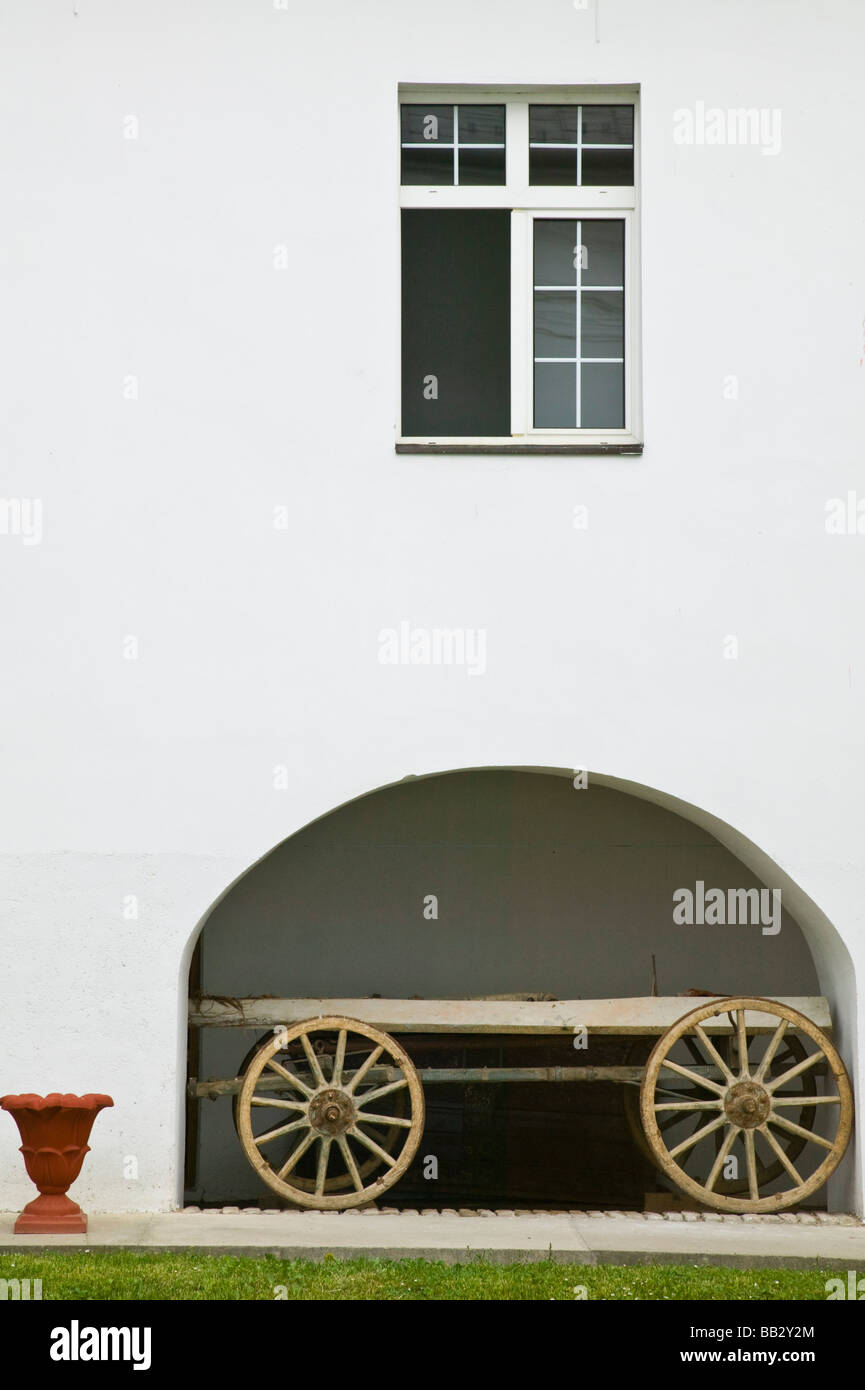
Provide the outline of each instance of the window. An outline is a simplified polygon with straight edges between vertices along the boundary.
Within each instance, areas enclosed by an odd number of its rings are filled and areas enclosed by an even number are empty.
[[[639,301],[637,227],[638,142],[637,95],[632,89],[502,90],[406,89],[400,92],[402,347],[400,450],[638,452],[641,448],[639,384]]]
[[[401,111],[402,148],[401,181],[403,185],[503,185],[505,181],[505,108],[501,105],[476,105],[430,106],[403,104]]]
[[[612,186],[634,186],[634,160],[633,151],[634,107],[628,104],[568,105],[549,105],[531,104],[529,110],[529,181],[531,185]]]

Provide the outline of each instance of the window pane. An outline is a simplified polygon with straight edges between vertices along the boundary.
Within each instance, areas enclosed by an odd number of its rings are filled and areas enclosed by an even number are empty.
[[[505,185],[505,149],[486,149],[462,146],[460,133],[459,164],[459,185]]]
[[[577,221],[569,219],[534,219],[534,285],[576,285]]]
[[[529,148],[529,181],[531,185],[552,185],[577,186],[577,150],[576,146],[566,149],[542,148]]]
[[[461,104],[458,108],[458,140],[460,145],[478,143],[494,143],[505,144],[505,106],[485,105],[474,106]]]
[[[622,357],[624,353],[624,329],[623,306],[624,297],[623,293],[602,291],[590,292],[584,291],[581,295],[581,357]]]
[[[549,428],[573,429],[576,424],[576,370],[574,364],[536,363],[534,367],[534,424],[536,428]]]
[[[581,224],[581,240],[584,250],[581,280],[582,286],[605,285],[624,285],[624,222],[620,220],[582,219]]]
[[[580,105],[576,106],[530,106],[530,185],[574,186],[578,181],[585,186],[631,186],[634,181],[633,139],[634,109],[632,105]],[[576,157],[579,145],[579,165]],[[623,145],[632,148],[616,149]]]
[[[454,185],[454,165],[453,150],[446,148],[402,148],[401,183],[405,185]]]
[[[576,353],[576,290],[551,293],[536,292],[534,299],[534,357],[574,357]]]
[[[581,427],[586,428],[624,428],[624,364],[609,364],[583,363],[581,369]]]
[[[401,142],[446,143],[453,143],[453,105],[401,105]]]
[[[583,217],[579,218],[536,218],[533,223],[533,290],[534,428],[595,429],[624,428],[624,361],[591,361],[586,359],[625,359],[624,285],[624,219]]]
[[[584,149],[581,153],[583,186],[629,186],[634,184],[633,161],[633,150],[604,149]]]
[[[578,128],[578,105],[558,106],[539,106],[531,105],[529,109],[529,142],[560,143],[576,144]]]
[[[510,436],[510,212],[506,209],[478,210],[430,210],[402,211],[402,435],[434,438],[466,435]]]
[[[633,144],[633,107],[624,105],[607,106],[603,105],[582,105],[582,144],[604,143],[621,144]]]

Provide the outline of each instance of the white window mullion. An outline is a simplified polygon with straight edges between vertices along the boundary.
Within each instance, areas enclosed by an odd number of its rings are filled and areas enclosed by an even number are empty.
[[[582,268],[582,222],[578,218],[575,256],[576,260],[576,280],[577,288],[575,297],[576,309],[576,427],[581,429],[581,304],[582,282],[581,274]]]
[[[454,105],[453,110],[453,183],[455,187],[459,186],[459,151],[458,147],[459,141],[458,112],[459,109],[458,105]]]
[[[521,205],[525,206],[525,192],[528,188],[529,164],[529,106],[527,102],[511,102],[506,102],[505,125],[506,159],[506,184],[510,197],[520,196]]]
[[[523,437],[527,434],[532,425],[533,349],[532,316],[533,311],[531,218],[525,210],[513,210],[511,216],[511,435]],[[529,367],[528,378],[526,372],[526,362]]]
[[[577,109],[578,120],[577,133],[577,149],[576,153],[577,163],[577,171],[576,180],[578,188],[582,183],[582,105],[579,105]]]
[[[641,331],[639,305],[639,244],[636,231],[636,215],[625,214],[624,298],[625,318],[625,360],[623,365],[625,397],[625,428],[641,438],[642,432],[642,414],[640,388]]]

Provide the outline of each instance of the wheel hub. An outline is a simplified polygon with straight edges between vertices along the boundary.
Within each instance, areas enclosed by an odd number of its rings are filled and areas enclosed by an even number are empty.
[[[755,1082],[749,1080],[739,1082],[730,1087],[724,1099],[724,1109],[729,1120],[741,1129],[753,1129],[763,1124],[769,1115],[771,1108],[770,1096],[763,1086]]]
[[[331,1136],[337,1136],[344,1133],[354,1125],[356,1116],[356,1107],[350,1095],[338,1089],[328,1089],[317,1094],[310,1102],[308,1115],[311,1126],[319,1133]]]

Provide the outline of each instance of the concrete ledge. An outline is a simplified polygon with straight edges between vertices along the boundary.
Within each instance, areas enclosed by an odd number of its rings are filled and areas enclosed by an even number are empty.
[[[765,1218],[722,1218],[714,1221],[650,1219],[639,1213],[607,1214],[530,1212],[486,1215],[443,1212],[387,1212],[368,1210],[341,1213],[306,1211],[91,1215],[86,1236],[14,1236],[14,1214],[0,1215],[0,1252],[119,1249],[147,1252],[198,1251],[213,1255],[321,1260],[327,1255],[338,1258],[423,1259],[462,1263],[481,1257],[500,1263],[549,1260],[587,1265],[679,1264],[865,1271],[865,1225],[852,1218],[794,1221]]]

